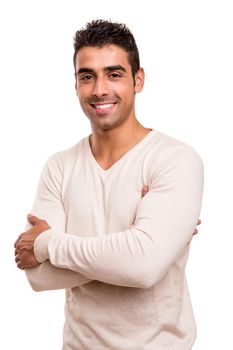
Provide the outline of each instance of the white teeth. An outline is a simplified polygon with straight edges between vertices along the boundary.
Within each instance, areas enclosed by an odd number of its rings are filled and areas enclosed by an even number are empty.
[[[108,104],[95,105],[95,108],[100,109],[106,109],[111,108],[114,104],[111,103],[110,105],[110,103]]]

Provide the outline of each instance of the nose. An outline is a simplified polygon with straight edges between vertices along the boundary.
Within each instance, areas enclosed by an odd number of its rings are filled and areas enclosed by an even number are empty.
[[[109,87],[107,79],[106,79],[103,77],[98,77],[95,81],[93,88],[92,94],[95,96],[99,97],[108,95],[109,93]]]

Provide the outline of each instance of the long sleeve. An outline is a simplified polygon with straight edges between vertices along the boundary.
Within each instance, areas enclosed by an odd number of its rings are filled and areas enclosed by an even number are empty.
[[[31,212],[35,215],[46,220],[55,231],[65,231],[66,227],[66,217],[62,202],[62,180],[63,176],[62,171],[62,166],[59,167],[54,161],[55,157],[51,157],[46,164],[41,175],[33,207]],[[63,269],[54,266],[48,261],[47,261],[34,268],[26,269],[25,270],[28,280],[32,288],[37,291],[61,289],[76,287],[89,282],[88,279],[79,273],[67,269]]]
[[[35,243],[35,252],[40,261],[50,260],[51,264],[57,267],[77,272],[84,276],[89,280],[96,280],[115,285],[144,288],[148,288],[159,282],[173,263],[185,250],[191,240],[200,212],[203,188],[203,165],[198,155],[191,148],[182,146],[175,149],[167,155],[161,155],[154,169],[149,186],[149,191],[141,200],[138,206],[134,222],[130,227],[122,231],[113,233],[103,232],[101,236],[79,237],[75,235],[66,235],[63,230],[55,229],[50,232],[46,231],[39,236]]]

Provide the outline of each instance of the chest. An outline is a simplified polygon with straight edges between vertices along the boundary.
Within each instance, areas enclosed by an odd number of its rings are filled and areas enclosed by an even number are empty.
[[[146,181],[142,163],[140,168],[128,164],[120,167],[116,167],[110,171],[98,171],[87,162],[82,162],[82,164],[78,164],[72,174],[66,182],[67,184],[63,201],[67,219],[67,232],[74,233],[78,233],[78,235],[99,235],[114,232],[128,228],[133,224],[138,206],[142,197],[142,188]]]

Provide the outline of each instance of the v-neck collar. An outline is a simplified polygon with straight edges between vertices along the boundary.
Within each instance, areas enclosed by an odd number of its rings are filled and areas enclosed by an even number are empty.
[[[136,144],[125,153],[124,153],[122,157],[120,158],[109,167],[110,168],[105,169],[99,164],[93,155],[91,148],[90,141],[91,134],[85,139],[88,156],[90,160],[93,165],[100,173],[105,175],[108,174],[113,171],[114,168],[121,164],[123,160],[131,154],[138,150],[140,148],[152,137],[156,134],[156,130],[152,129],[151,130],[148,134],[147,134]]]

